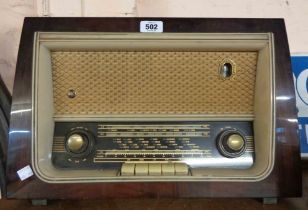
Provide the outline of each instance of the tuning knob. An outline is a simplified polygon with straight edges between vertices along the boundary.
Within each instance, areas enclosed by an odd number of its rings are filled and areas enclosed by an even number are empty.
[[[239,157],[240,156],[245,152],[246,148],[246,140],[242,134],[238,131],[234,130],[225,130],[227,131],[223,131],[218,137],[217,142],[217,146],[219,151],[223,156],[231,158]]]
[[[93,146],[93,141],[94,139],[91,133],[87,131],[83,130],[74,130],[67,135],[66,142],[65,146],[67,151],[73,156],[84,156],[88,155],[91,151]]]
[[[88,143],[88,139],[83,136],[79,134],[72,134],[72,135],[68,137],[66,144],[67,147],[70,152],[77,153],[81,153],[85,151],[87,147]]]

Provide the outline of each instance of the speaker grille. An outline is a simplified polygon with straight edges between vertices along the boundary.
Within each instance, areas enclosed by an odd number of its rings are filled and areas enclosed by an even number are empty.
[[[253,115],[255,78],[257,61],[257,52],[158,52],[110,51],[98,52],[64,51],[51,51],[53,77],[54,111],[56,116],[67,115],[116,114],[134,114],[138,115],[149,114],[246,114]],[[232,60],[236,66],[236,71],[233,77],[224,80],[219,74],[219,67],[222,61],[227,58]],[[71,89],[76,93],[76,97],[68,97],[68,93]]]

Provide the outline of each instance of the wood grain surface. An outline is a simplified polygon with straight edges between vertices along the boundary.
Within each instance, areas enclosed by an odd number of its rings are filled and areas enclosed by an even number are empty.
[[[155,18],[164,22],[164,32],[218,32],[241,33],[248,32],[253,33],[272,32],[275,38],[275,53],[276,75],[275,81],[276,95],[276,163],[270,176],[260,182],[240,183],[236,182],[164,183],[107,183],[85,184],[50,184],[42,182],[35,176],[21,182],[17,176],[16,171],[27,165],[31,165],[31,132],[32,128],[31,119],[31,111],[22,111],[11,115],[11,130],[8,151],[7,177],[8,181],[7,196],[11,198],[26,198],[74,199],[119,198],[130,197],[134,198],[143,197],[159,198],[164,197],[284,197],[299,196],[301,192],[301,180],[300,161],[298,141],[294,89],[290,61],[289,47],[283,19],[229,19]],[[32,92],[31,88],[32,70],[33,35],[35,31],[76,32],[138,32],[140,20],[153,20],[153,18],[25,18],[17,62],[12,111],[31,110],[32,106]],[[280,98],[287,98],[287,100],[280,100]],[[171,203],[166,201],[167,206]],[[104,201],[99,201],[105,205]],[[125,200],[122,205],[126,205]]]

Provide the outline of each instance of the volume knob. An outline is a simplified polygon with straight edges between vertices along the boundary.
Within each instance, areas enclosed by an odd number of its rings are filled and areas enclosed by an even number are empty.
[[[237,134],[230,134],[232,135],[228,136],[226,143],[230,149],[234,150],[235,151],[240,151],[243,147],[245,143],[245,141],[243,137],[241,135]]]
[[[68,150],[73,153],[81,153],[85,151],[87,147],[88,143],[88,141],[85,136],[83,136],[79,134],[72,134],[72,135],[68,137],[66,144]]]
[[[92,151],[95,143],[95,139],[93,135],[90,131],[82,129],[74,129],[74,130],[67,134],[66,136],[65,147],[67,151],[71,156],[76,157],[85,157],[89,155]]]
[[[245,151],[246,149],[246,140],[243,135],[239,132],[235,130],[226,130],[221,133],[217,139],[217,146],[220,153],[224,156],[230,158],[238,157],[242,155]]]

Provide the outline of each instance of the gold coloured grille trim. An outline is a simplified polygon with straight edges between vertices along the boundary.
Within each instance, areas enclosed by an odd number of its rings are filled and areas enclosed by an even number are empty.
[[[51,51],[53,82],[54,112],[55,116],[67,115],[120,114],[134,114],[139,115],[148,114],[253,114],[254,93],[257,59],[257,52],[176,52],[114,51],[92,52],[70,51]],[[223,80],[219,73],[220,63],[227,59],[232,60],[236,68],[235,76],[228,80]]]

